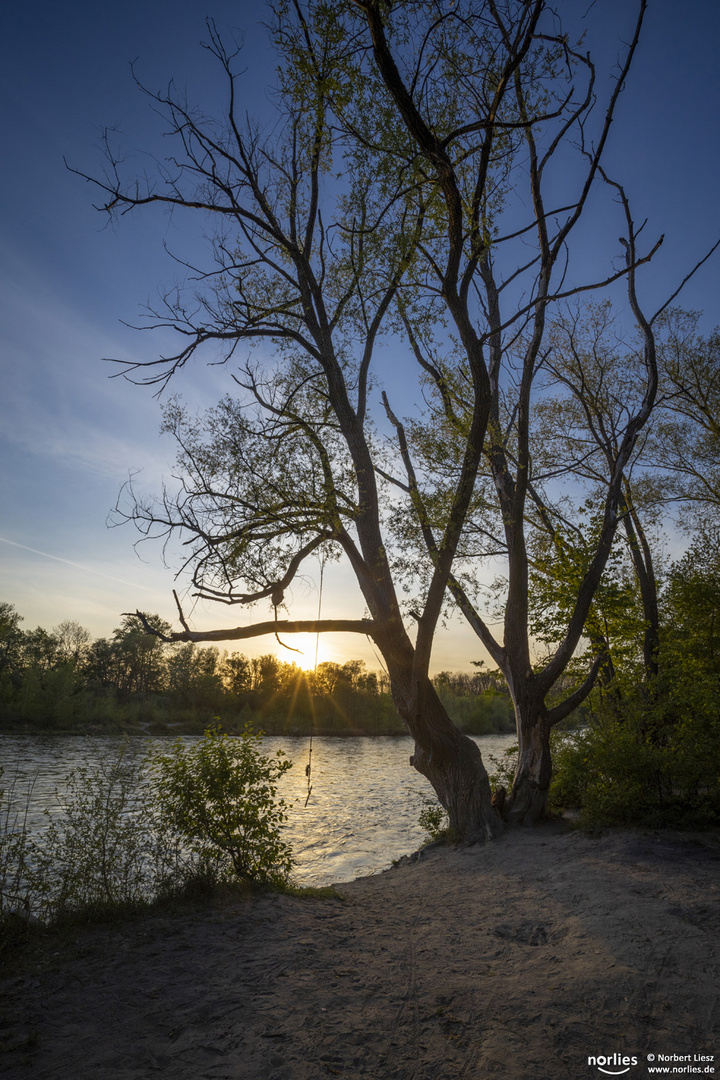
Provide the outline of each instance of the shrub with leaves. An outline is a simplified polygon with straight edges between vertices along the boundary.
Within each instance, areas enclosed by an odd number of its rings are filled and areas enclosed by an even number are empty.
[[[24,801],[24,805],[17,806],[15,787],[15,781],[11,779],[9,787],[0,787],[0,923],[7,917],[24,913],[29,910],[29,900],[27,878],[27,863],[29,844],[27,824],[27,807],[29,796]],[[4,770],[0,766],[0,783],[3,782]]]
[[[282,826],[286,819],[285,802],[276,797],[278,780],[292,766],[281,750],[271,757],[261,754],[261,737],[247,725],[241,737],[233,737],[211,729],[197,742],[176,741],[169,751],[156,751],[151,756],[151,774],[159,816],[165,828],[176,835],[192,854],[207,866],[213,876],[230,880],[237,878],[255,882],[281,882],[287,880],[293,861],[289,847],[282,837]]]
[[[427,838],[427,842],[435,842],[447,836],[449,821],[446,811],[437,800],[423,795],[423,808],[419,815],[418,823],[425,831]]]
[[[489,757],[490,767],[488,771],[490,783],[494,791],[503,786],[509,793],[512,787],[516,770],[518,757],[518,745],[514,744],[504,750],[500,756],[491,753]]]
[[[720,820],[720,720],[715,691],[698,679],[692,684],[678,680],[667,687],[658,679],[650,689],[624,690],[621,699],[601,702],[588,729],[558,738],[554,744],[554,772],[549,801],[555,808],[579,807],[581,823],[604,825],[639,825],[648,827],[715,828]]]
[[[181,883],[186,872],[177,844],[163,830],[156,818],[153,798],[144,778],[145,756],[125,743],[115,754],[102,758],[94,767],[80,766],[71,773],[54,809],[45,810],[50,823],[42,835],[30,842],[28,876],[34,908],[42,917],[51,919],[79,911],[90,913],[101,909],[138,904],[153,899]]]

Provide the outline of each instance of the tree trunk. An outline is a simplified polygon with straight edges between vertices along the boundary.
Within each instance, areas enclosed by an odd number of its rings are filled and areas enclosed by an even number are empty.
[[[636,577],[640,590],[645,622],[643,653],[646,678],[651,679],[658,674],[659,630],[659,613],[658,592],[651,550],[640,520],[632,504],[626,496],[622,504],[625,511],[623,521],[626,534],[628,539]]]
[[[492,796],[488,777],[477,744],[458,731],[456,744],[448,751],[447,747],[427,751],[417,741],[411,763],[432,785],[441,804],[448,813],[450,830],[457,840],[466,843],[490,840],[499,834],[502,828],[501,819],[491,801]]]
[[[389,662],[388,666],[393,696],[397,708],[415,742],[415,750],[410,762],[414,768],[428,779],[449,816],[449,826],[458,841],[468,843],[489,840],[498,835],[502,828],[500,816],[493,805],[489,779],[477,744],[458,730],[452,722],[429,679],[413,680],[411,667],[405,663],[395,665]]]
[[[531,677],[521,680],[525,684],[520,691],[512,693],[516,716],[518,740],[518,760],[512,790],[505,804],[504,816],[509,822],[530,825],[537,823],[545,814],[552,769],[549,737],[551,728],[544,703]]]

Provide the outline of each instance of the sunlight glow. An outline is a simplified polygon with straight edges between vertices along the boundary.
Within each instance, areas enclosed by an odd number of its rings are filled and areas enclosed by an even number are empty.
[[[292,652],[286,649],[276,650],[280,659],[287,663],[294,663],[303,670],[310,671],[314,670],[316,662],[316,635],[310,634],[295,634],[283,639],[287,645],[300,652]],[[320,664],[333,658],[330,651],[324,645],[321,634],[317,651],[317,663]]]

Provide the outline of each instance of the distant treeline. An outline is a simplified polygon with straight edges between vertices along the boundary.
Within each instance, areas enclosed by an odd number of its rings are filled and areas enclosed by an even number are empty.
[[[136,618],[128,615],[110,637],[92,640],[90,632],[75,622],[65,621],[49,632],[40,627],[29,631],[21,629],[22,618],[12,605],[0,602],[0,722],[5,732],[23,730],[70,732],[97,732],[200,733],[218,718],[226,731],[240,730],[248,720],[269,734],[402,734],[406,731],[395,710],[387,674],[368,670],[363,660],[319,663],[316,671],[306,671],[271,654],[255,657],[193,644],[168,644],[144,631]],[[441,672],[433,682],[457,726],[471,735],[514,731],[514,714],[507,690],[499,673],[482,671],[480,664],[475,674]]]

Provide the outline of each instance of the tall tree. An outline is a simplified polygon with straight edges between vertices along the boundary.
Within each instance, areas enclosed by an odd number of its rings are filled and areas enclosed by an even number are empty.
[[[651,461],[664,471],[667,495],[681,506],[683,519],[690,529],[704,526],[709,519],[715,521],[720,507],[720,328],[715,328],[707,337],[700,334],[698,314],[677,309],[668,311],[663,320],[663,333],[658,352],[662,392],[658,420],[649,450]]]
[[[563,311],[554,321],[549,334],[550,349],[544,364],[547,393],[536,407],[535,468],[537,474],[568,485],[575,499],[565,493],[563,508],[552,508],[535,497],[537,524],[555,546],[559,557],[554,571],[566,580],[557,590],[567,594],[567,573],[574,579],[580,566],[586,567],[595,545],[598,521],[592,521],[590,536],[579,527],[577,505],[601,507],[612,479],[628,421],[645,391],[644,360],[635,340],[628,340],[620,333],[610,302]],[[618,507],[620,529],[635,580],[644,622],[642,633],[642,658],[647,677],[656,675],[659,640],[659,611],[657,579],[647,525],[656,520],[663,502],[662,485],[645,450],[652,427],[648,424],[625,467]],[[602,650],[603,632],[597,619],[588,618],[585,631],[597,653]],[[609,651],[602,670],[606,678],[611,675],[613,664]],[[567,542],[569,525],[575,534],[575,544]],[[617,585],[617,565],[612,570]]]
[[[177,402],[166,408],[165,428],[178,441],[181,492],[166,491],[160,501],[132,499],[127,513],[147,535],[182,533],[191,550],[188,561],[197,595],[234,605],[269,601],[273,614],[268,622],[204,633],[192,631],[180,611],[184,630],[165,636],[173,640],[236,640],[269,632],[345,631],[370,635],[384,658],[395,703],[417,745],[413,763],[432,783],[458,835],[470,840],[492,836],[500,826],[480,752],[451,722],[428,676],[433,636],[439,620],[454,553],[482,452],[485,414],[481,408],[466,438],[465,460],[441,545],[442,553],[427,587],[414,643],[404,620],[397,592],[380,486],[386,457],[369,410],[372,365],[394,306],[411,275],[437,196],[407,162],[411,146],[379,165],[373,146],[331,124],[332,110],[358,112],[351,99],[359,78],[356,38],[332,5],[321,5],[308,16],[297,5],[278,5],[272,31],[282,57],[277,123],[269,140],[239,112],[233,59],[210,24],[209,49],[227,75],[228,101],[224,124],[207,122],[172,95],[152,95],[180,146],[179,155],[145,188],[121,178],[121,164],[110,154],[108,175],[98,182],[108,196],[103,208],[112,214],[152,204],[199,212],[219,222],[213,242],[214,268],[202,275],[195,303],[174,294],[154,321],[181,334],[185,343],[176,356],[124,369],[128,377],[162,386],[203,346],[220,345],[229,359],[244,341],[258,348],[235,376],[235,391],[199,423]],[[347,559],[357,578],[370,617],[338,620],[291,620],[278,617],[291,584],[311,556],[318,552]],[[275,346],[273,361],[263,361],[262,343]]]
[[[54,628],[52,632],[58,643],[58,655],[61,662],[67,663],[74,667],[78,667],[87,654],[91,641],[91,633],[74,620],[65,620]]]
[[[23,632],[19,626],[23,618],[15,609],[14,605],[4,601],[0,601],[0,672],[9,672],[15,668],[18,662],[23,638]]]
[[[156,616],[141,620],[136,616],[128,614],[124,617],[122,625],[114,631],[111,651],[112,663],[112,677],[121,698],[128,700],[132,695],[150,693],[163,688],[166,680],[166,669],[163,646],[160,639],[165,637],[171,626]]]
[[[479,750],[453,726],[428,677],[432,645],[449,591],[507,678],[517,711],[522,754],[511,805],[513,817],[532,821],[542,811],[549,772],[548,729],[578,698],[548,710],[544,700],[573,653],[614,536],[623,470],[655,398],[653,335],[635,297],[635,270],[652,255],[637,252],[635,227],[621,188],[626,217],[625,264],[596,281],[563,285],[564,255],[598,181],[609,130],[639,36],[644,2],[621,70],[591,134],[597,86],[591,59],[571,47],[545,0],[463,0],[447,7],[428,0],[402,6],[366,1],[308,4],[295,0],[271,8],[272,36],[281,56],[276,121],[269,138],[241,112],[234,59],[210,23],[208,48],[227,76],[228,100],[223,118],[208,121],[173,92],[150,95],[178,150],[149,180],[128,179],[109,145],[103,209],[116,214],[151,205],[187,211],[215,222],[210,270],[191,268],[195,289],[171,294],[149,323],[177,331],[183,342],[176,355],[125,366],[125,376],[163,387],[200,349],[216,349],[228,361],[247,342],[256,350],[235,375],[234,394],[205,416],[202,426],[177,402],[167,407],[166,428],[178,442],[182,487],[157,501],[136,499],[126,512],[147,535],[183,534],[195,593],[230,605],[269,601],[273,616],[265,623],[201,633],[184,626],[170,640],[220,640],[331,629],[370,635],[383,655],[398,709],[415,741],[414,765],[430,780],[460,837],[493,836],[499,825]],[[645,336],[646,392],[620,446],[598,549],[583,580],[567,634],[543,672],[533,673],[528,639],[527,554],[522,523],[531,483],[530,408],[535,376],[542,361],[547,306],[562,297],[624,277],[629,283],[631,305]],[[396,332],[405,332],[415,366],[418,410],[431,385],[453,439],[455,468],[443,494],[441,516],[429,516],[402,422],[386,396],[385,413],[397,437],[394,454],[379,440],[371,407],[381,348],[399,352]],[[453,569],[479,492],[484,456],[489,461],[510,565],[504,642],[497,642]],[[280,619],[288,589],[311,555],[346,558],[356,576],[370,617],[339,620]],[[388,521],[396,499],[408,501],[418,520],[429,557],[412,615],[414,641],[403,617]],[[576,143],[584,170],[577,189],[559,203],[546,189],[550,172],[564,169]],[[460,345],[446,363],[428,349],[443,339],[445,323]],[[586,77],[578,95],[573,82],[578,71]],[[506,404],[506,388],[515,388],[515,404]]]
[[[431,420],[436,447],[438,425],[445,423],[448,448],[472,425],[487,430],[486,454],[491,481],[478,490],[479,504],[492,503],[498,524],[489,541],[506,559],[506,591],[502,637],[495,634],[477,606],[458,562],[447,583],[452,596],[509,684],[517,719],[520,758],[506,812],[512,820],[531,822],[543,814],[551,772],[550,733],[590,692],[605,653],[597,654],[583,684],[563,700],[547,703],[580,642],[621,519],[629,521],[625,484],[626,470],[656,400],[658,380],[654,325],[657,315],[646,315],[638,298],[637,271],[652,258],[663,237],[643,250],[624,188],[602,167],[611,128],[637,46],[648,4],[639,0],[624,54],[604,99],[592,60],[563,34],[555,8],[543,1],[392,5],[373,0],[354,0],[371,37],[374,60],[428,178],[442,193],[442,213],[434,216],[435,229],[443,229],[445,261],[427,245],[427,282],[433,281],[458,339],[459,355],[449,361],[432,354],[409,324],[406,331],[436,391]],[[533,461],[533,408],[550,348],[547,332],[552,305],[571,296],[607,287],[622,277],[627,283],[627,306],[639,332],[643,382],[611,442],[605,442],[607,475],[596,539],[572,599],[563,635],[547,661],[533,665],[529,615],[529,561],[525,526],[530,512],[545,513]],[[620,205],[622,262],[587,279],[577,269],[575,238],[584,246],[578,230],[599,187]],[[405,482],[429,557],[437,565],[442,550],[436,535],[448,489],[457,483],[444,466],[440,500],[432,473],[425,478],[434,497],[426,497],[403,423],[390,410],[405,468]],[[463,89],[463,109],[449,120],[436,86],[443,79]],[[490,162],[500,139],[504,149],[503,186],[498,190]],[[477,42],[496,42],[491,62],[478,62]],[[534,92],[538,75],[548,76],[545,95]],[[498,108],[509,99],[514,103],[511,119]]]

